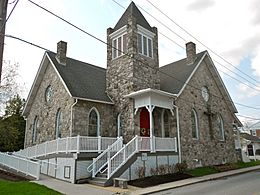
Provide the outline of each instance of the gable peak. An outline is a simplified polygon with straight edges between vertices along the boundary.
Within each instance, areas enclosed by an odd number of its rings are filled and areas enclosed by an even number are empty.
[[[126,25],[127,25],[128,21],[128,18],[131,17],[135,18],[137,24],[138,24],[146,29],[150,31],[152,31],[152,28],[135,4],[133,1],[132,1],[119,20],[115,26],[113,30],[115,31],[121,28]]]

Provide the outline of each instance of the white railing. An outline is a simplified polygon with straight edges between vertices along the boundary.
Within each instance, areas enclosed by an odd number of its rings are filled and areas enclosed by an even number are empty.
[[[40,163],[38,162],[36,162],[22,158],[17,157],[12,155],[9,155],[5,153],[0,153],[0,164],[13,169],[19,172],[21,172],[27,175],[29,175],[39,180],[40,174]]]
[[[75,136],[77,137],[73,137],[59,138],[55,140],[45,142],[13,153],[14,155],[24,157],[30,158],[34,158],[51,154],[59,153],[82,152],[101,152],[106,149],[106,148],[117,140],[117,138],[107,137],[100,137],[102,136],[97,137],[79,136]]]
[[[95,177],[97,173],[101,171],[106,166],[107,166],[108,159],[112,156],[113,156],[113,154],[117,152],[122,148],[123,144],[123,139],[121,136],[118,140],[111,145],[108,146],[107,149],[102,152],[97,158],[93,158],[93,162],[87,169],[87,171],[91,172],[92,170],[92,177]]]
[[[141,137],[136,135],[133,139],[121,148],[114,156],[109,159],[108,160],[107,165],[108,163],[107,171],[108,169],[107,177],[108,179],[119,169],[136,153],[142,151],[149,151],[153,152],[160,151],[173,151],[177,152],[177,143],[176,138],[168,138],[152,137]],[[151,145],[152,142],[154,146]]]

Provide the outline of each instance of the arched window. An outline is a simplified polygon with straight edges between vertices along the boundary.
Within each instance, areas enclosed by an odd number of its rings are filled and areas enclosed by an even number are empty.
[[[55,129],[55,133],[56,139],[61,137],[61,132],[62,120],[62,116],[61,109],[59,108],[56,114]]]
[[[162,115],[162,137],[169,137],[170,135],[170,120],[168,112],[165,110],[163,110]]]
[[[99,136],[99,129],[100,119],[99,114],[96,108],[92,108],[90,111],[89,116],[88,134],[88,136]]]
[[[39,120],[38,116],[35,116],[33,124],[32,140],[32,141],[34,144],[37,140],[37,136],[39,127],[39,123],[38,120]]]
[[[118,133],[117,134],[118,137],[122,136],[122,124],[121,117],[121,113],[119,113],[117,117],[117,129]]]
[[[221,140],[225,140],[224,131],[223,119],[222,119],[221,115],[218,114],[217,117],[217,126],[219,133],[219,139]]]
[[[199,134],[198,121],[197,113],[196,113],[195,109],[192,109],[191,114],[191,122],[192,126],[191,124],[192,130],[192,138],[197,139],[199,138]]]

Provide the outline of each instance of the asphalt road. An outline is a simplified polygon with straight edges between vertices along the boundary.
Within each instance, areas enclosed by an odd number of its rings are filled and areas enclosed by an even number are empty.
[[[252,172],[251,172],[225,178],[223,178],[206,182],[200,183],[173,189],[156,193],[153,194],[164,195],[168,195],[172,194],[177,195],[260,195],[260,170]]]

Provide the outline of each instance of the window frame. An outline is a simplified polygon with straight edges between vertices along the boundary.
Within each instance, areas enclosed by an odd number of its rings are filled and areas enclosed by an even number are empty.
[[[140,54],[150,58],[153,58],[153,39],[150,37],[140,32],[138,32],[137,39],[137,49],[138,54]],[[141,40],[139,39],[140,37],[141,39]],[[141,42],[141,46],[140,44]],[[150,55],[151,53],[151,57]]]
[[[167,137],[165,138],[170,137],[170,121],[169,112],[168,114],[167,110],[163,109],[161,116],[162,124],[162,130],[161,134],[162,132],[162,137]],[[168,124],[167,122],[168,130],[168,136],[166,136],[165,132],[166,134],[165,126],[166,128],[165,119],[165,115],[167,115],[168,119]]]
[[[35,143],[37,141],[37,137],[39,126],[39,117],[36,115],[33,122],[32,137],[32,143]]]
[[[124,33],[120,34],[112,39],[112,60],[116,59],[126,54],[127,50],[127,34],[125,31]],[[121,43],[119,46],[119,39]],[[126,37],[124,37],[125,35]],[[126,40],[126,44],[125,42]]]
[[[195,109],[193,108],[191,112],[191,128],[192,132],[191,130],[192,135],[192,139],[197,140],[199,139],[199,126],[198,119],[198,115]],[[193,121],[192,116],[194,116],[194,120],[195,124],[193,124]],[[194,138],[194,133],[196,134]],[[195,132],[193,131],[195,130]],[[194,128],[195,126],[195,129]]]
[[[117,116],[117,137],[118,137],[122,136],[122,123],[121,120],[122,122],[121,118],[122,114],[120,112]]]
[[[61,108],[58,108],[57,113],[56,111],[55,126],[55,137],[56,139],[61,138],[62,133],[61,135],[62,118],[62,113]]]
[[[89,111],[88,118],[88,136],[92,136],[93,135],[89,135],[90,131],[89,132],[90,126],[90,125],[94,125],[92,124],[90,124],[90,120],[91,112],[95,112],[97,116],[97,120],[96,127],[97,125],[96,129],[97,128],[96,132],[97,130],[96,135],[96,137],[100,136],[100,116],[98,110],[94,107],[92,107]]]
[[[217,124],[219,139],[221,141],[225,141],[225,135],[224,126],[224,122],[222,117],[219,113],[217,116]]]

